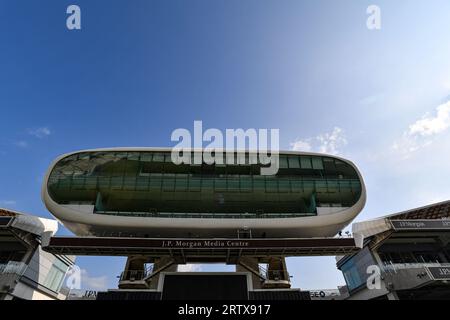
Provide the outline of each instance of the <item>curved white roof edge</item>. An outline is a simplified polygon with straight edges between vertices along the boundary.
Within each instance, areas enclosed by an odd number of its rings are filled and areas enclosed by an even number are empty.
[[[53,236],[58,230],[58,222],[53,219],[44,218],[21,212],[5,208],[0,208],[0,210],[8,211],[15,214],[13,222],[11,224],[12,227],[28,232],[38,235],[42,235],[45,232],[51,232]]]
[[[390,230],[392,227],[388,219],[384,218],[380,218],[378,219],[361,222],[357,222],[352,225],[352,231],[355,242],[358,247],[362,248],[363,246],[364,239],[377,234]]]
[[[412,212],[422,210],[441,205],[450,204],[450,200],[447,200],[436,203],[430,204],[415,208],[383,216],[364,221],[359,222],[355,222],[352,226],[352,232],[354,235],[355,239],[362,237],[362,242],[366,238],[392,229],[392,226],[390,222],[390,219],[395,217],[401,215],[407,214]]]
[[[104,152],[119,151],[128,152],[137,151],[135,152],[144,151],[151,151],[170,152],[176,148],[173,147],[108,147],[104,148],[84,149],[66,153],[59,156],[53,161],[56,162],[62,159],[71,155],[80,153],[89,152]],[[340,156],[326,153],[308,152],[304,151],[282,150],[273,150],[269,149],[265,150],[246,150],[244,149],[232,150],[224,148],[215,148],[209,150],[214,150],[220,152],[252,153],[257,153],[263,151],[274,152],[280,154],[302,155],[313,156],[330,157],[344,161],[351,164],[356,168],[353,162],[347,159]],[[202,152],[208,149],[206,148],[179,148],[178,151],[185,150],[193,152]]]

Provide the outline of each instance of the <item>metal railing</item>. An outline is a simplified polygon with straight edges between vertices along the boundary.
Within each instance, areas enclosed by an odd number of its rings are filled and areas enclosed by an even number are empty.
[[[425,262],[421,263],[385,263],[382,268],[382,272],[383,271],[387,273],[395,273],[398,271],[408,269],[412,269],[430,267],[450,267],[450,263],[428,262]]]
[[[149,266],[144,270],[131,270],[123,271],[119,277],[119,281],[140,281],[146,278],[152,274],[153,272],[153,266]]]
[[[230,213],[222,213],[224,214],[216,213],[165,213],[143,212],[135,212],[113,211],[95,211],[96,214],[122,216],[144,217],[165,218],[198,218],[205,219],[209,218],[230,219],[256,219],[279,218],[290,218],[301,217],[316,216],[316,213],[242,213],[238,214]]]
[[[290,278],[289,273],[285,270],[270,270],[265,267],[261,265],[258,266],[259,270],[259,273],[261,278],[267,281],[267,280],[272,281],[289,281],[290,283]]]
[[[0,274],[10,274],[23,275],[27,267],[28,266],[24,263],[23,262],[9,261],[8,263],[4,264],[0,264]]]

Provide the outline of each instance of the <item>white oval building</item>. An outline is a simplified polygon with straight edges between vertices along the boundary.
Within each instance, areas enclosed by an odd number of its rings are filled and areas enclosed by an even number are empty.
[[[337,156],[299,152],[280,152],[278,174],[271,176],[260,175],[261,164],[249,164],[248,153],[245,164],[207,165],[174,164],[171,159],[171,148],[112,148],[80,151],[60,156],[51,165],[45,177],[42,190],[42,198],[49,211],[76,235],[154,237],[237,237],[237,230],[250,229],[253,237],[281,238],[320,237],[333,236],[351,222],[363,209],[366,199],[366,191],[362,176],[354,164]]]

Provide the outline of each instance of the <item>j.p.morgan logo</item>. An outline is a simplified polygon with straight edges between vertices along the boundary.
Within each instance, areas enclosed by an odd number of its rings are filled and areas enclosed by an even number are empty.
[[[438,266],[434,267],[428,267],[428,269],[431,275],[434,280],[450,280],[450,267],[441,267]]]
[[[240,248],[249,246],[249,242],[240,240],[191,240],[167,240],[162,242],[162,247],[179,248]]]
[[[434,219],[428,220],[392,220],[391,222],[394,229],[399,231],[404,230],[446,230],[450,229],[450,220]]]

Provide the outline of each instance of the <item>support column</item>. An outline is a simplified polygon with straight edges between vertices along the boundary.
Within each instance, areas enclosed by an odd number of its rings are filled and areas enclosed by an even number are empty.
[[[155,259],[152,272],[152,276],[147,278],[146,280],[149,289],[158,289],[161,272],[177,272],[178,264],[175,264],[173,258],[169,257],[160,257],[162,258]]]
[[[264,288],[289,288],[291,287],[289,274],[287,270],[286,262],[284,257],[271,257],[269,260],[266,280],[264,283]]]
[[[261,289],[262,287],[262,282],[263,280],[260,274],[259,266],[259,262],[257,258],[247,257],[241,257],[236,265],[236,272],[246,272],[250,271],[251,273],[251,277],[253,289]]]
[[[129,256],[126,263],[124,271],[123,271],[119,281],[119,289],[146,289],[147,285],[144,279],[146,276],[145,264],[148,264],[149,258],[145,256]]]

